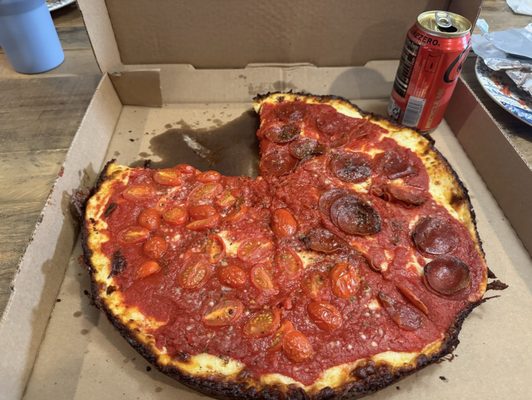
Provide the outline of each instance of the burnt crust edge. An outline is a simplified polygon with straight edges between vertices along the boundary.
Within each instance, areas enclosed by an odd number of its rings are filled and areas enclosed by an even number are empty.
[[[110,160],[105,166],[85,203],[82,216],[82,245],[85,264],[88,268],[91,282],[90,289],[93,304],[105,313],[110,322],[137,352],[164,374],[197,391],[221,399],[262,399],[266,400],[281,399],[289,400],[310,399],[320,400],[341,398],[346,399],[357,399],[380,390],[421,369],[436,362],[446,355],[452,353],[459,343],[458,337],[465,318],[478,306],[484,302],[485,298],[470,304],[457,315],[453,323],[446,332],[438,351],[428,357],[422,353],[416,357],[415,365],[401,368],[390,368],[385,362],[378,365],[377,372],[366,378],[349,382],[335,389],[326,387],[310,395],[301,388],[294,385],[283,387],[276,385],[264,385],[258,389],[245,381],[241,381],[194,376],[183,372],[174,366],[160,364],[151,349],[144,343],[118,318],[114,315],[100,295],[100,284],[96,281],[93,273],[95,269],[91,262],[92,250],[88,247],[89,223],[84,216],[88,201],[100,188],[103,183],[110,178],[108,171],[110,166],[116,160]],[[411,129],[429,142],[430,147],[452,175],[457,183],[468,206],[478,242],[483,256],[485,255],[477,228],[476,217],[467,189],[445,157],[434,146],[435,141],[417,130]],[[331,100],[340,101],[353,108],[363,115],[387,121],[397,128],[406,128],[385,117],[364,111],[344,98],[332,95],[320,96],[290,91],[289,94],[310,98],[325,103]],[[273,92],[255,96],[254,101],[260,101],[273,94],[283,94],[287,92]]]

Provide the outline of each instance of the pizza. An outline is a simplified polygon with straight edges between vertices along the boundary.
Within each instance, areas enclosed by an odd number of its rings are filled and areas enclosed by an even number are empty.
[[[451,353],[457,345],[463,319],[482,301],[487,286],[488,272],[467,191],[428,137],[363,111],[342,98],[289,93],[274,93],[255,97],[254,107],[259,116],[260,175],[256,178],[224,176],[215,171],[202,171],[185,164],[163,169],[140,168],[108,163],[85,206],[83,237],[84,255],[90,271],[93,299],[130,344],[162,372],[203,393],[222,398],[248,399],[356,398],[375,391]]]

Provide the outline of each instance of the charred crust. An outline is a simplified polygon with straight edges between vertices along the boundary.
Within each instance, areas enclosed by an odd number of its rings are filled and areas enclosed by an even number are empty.
[[[111,263],[111,270],[109,276],[114,276],[120,274],[127,266],[127,262],[125,258],[120,251],[121,250],[118,250],[113,253]]]
[[[117,204],[113,202],[112,203],[111,202],[103,213],[104,217],[108,217],[114,212],[117,207]]]
[[[486,290],[504,290],[508,288],[509,286],[499,280],[495,280],[487,284],[487,286]]]

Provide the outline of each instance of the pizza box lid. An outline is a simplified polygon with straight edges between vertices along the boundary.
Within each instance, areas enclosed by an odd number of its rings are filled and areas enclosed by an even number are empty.
[[[363,65],[371,60],[399,59],[407,29],[415,22],[417,15],[426,10],[444,9],[458,13],[474,22],[478,16],[481,0],[428,0],[422,1],[400,0],[359,0],[355,1],[335,0],[235,0],[222,2],[217,0],[166,0],[154,2],[150,0],[80,0],[79,3],[95,55],[102,72],[109,72],[144,68],[148,66],[175,64],[188,64],[198,68],[243,68],[250,64],[265,64],[308,63],[318,66],[349,66]]]

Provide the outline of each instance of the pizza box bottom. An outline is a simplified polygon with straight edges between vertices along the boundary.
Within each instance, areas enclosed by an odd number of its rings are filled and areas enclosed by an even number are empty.
[[[473,399],[506,398],[521,399],[530,398],[529,373],[532,369],[532,333],[530,321],[532,273],[528,257],[499,209],[445,122],[433,135],[439,149],[449,160],[470,191],[490,269],[511,286],[497,299],[490,300],[475,310],[466,321],[460,336],[461,342],[452,361],[433,365],[374,395],[373,399],[408,399],[412,396],[435,399],[464,398]],[[124,341],[103,315],[91,305],[87,293],[89,283],[86,271],[79,265],[80,247],[78,243],[73,253],[36,362],[25,395],[25,399],[148,399],[198,399],[204,397],[173,381],[154,369]],[[140,107],[124,107],[106,158],[129,164],[143,157],[153,159],[155,165],[166,166],[183,159],[216,168],[226,173],[251,175],[256,172],[256,156],[253,152],[256,119],[249,110],[251,104],[183,104],[155,109]],[[200,142],[209,144],[204,151],[220,158],[195,160],[196,153],[188,147]],[[386,101],[358,101],[365,110],[381,113],[385,111]],[[237,145],[230,135],[244,135]],[[242,159],[235,163],[234,154],[242,154]]]

